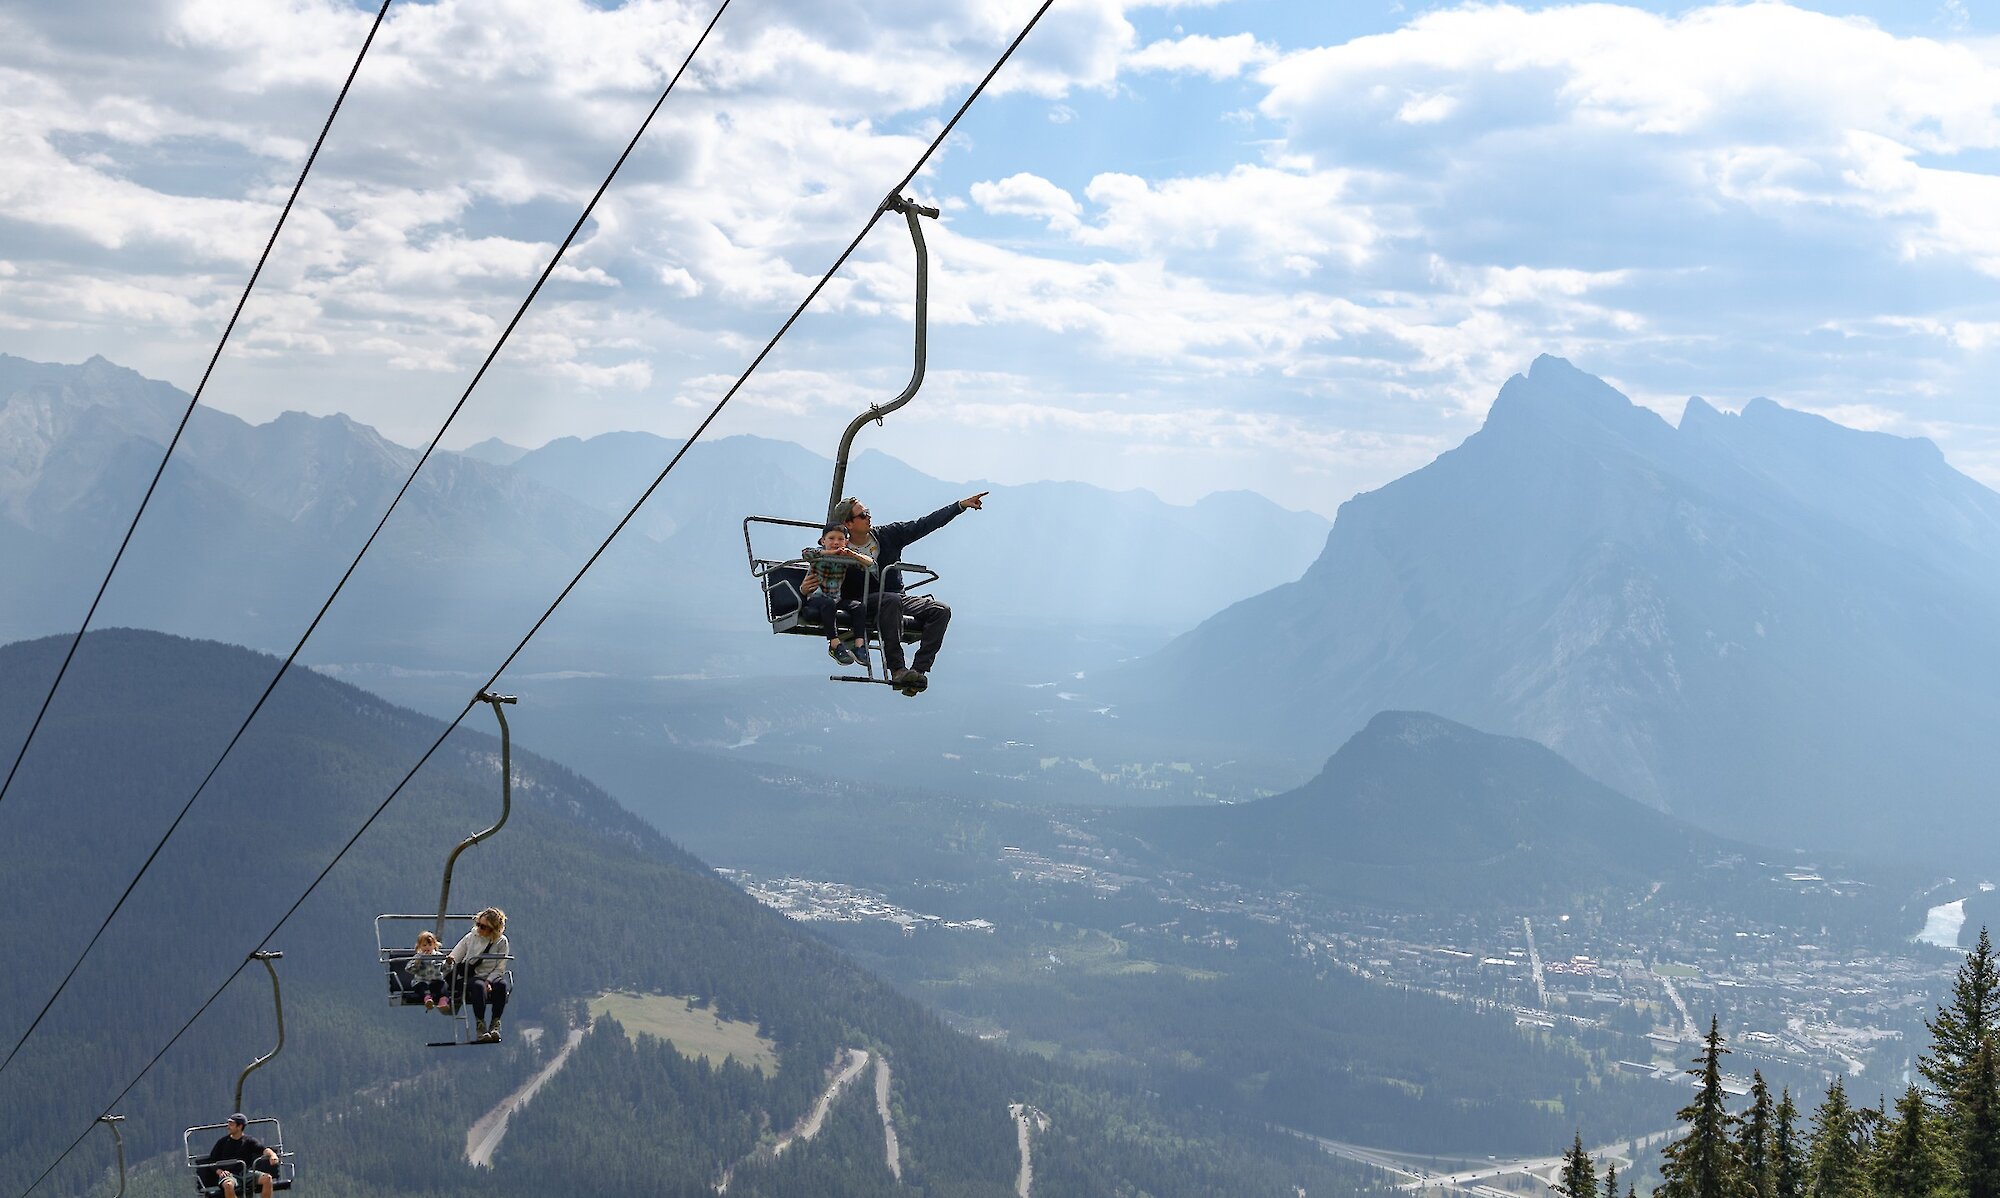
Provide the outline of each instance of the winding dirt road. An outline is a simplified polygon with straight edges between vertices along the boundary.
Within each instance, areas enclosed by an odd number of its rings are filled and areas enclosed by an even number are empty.
[[[773,1148],[773,1156],[780,1155],[794,1142],[801,1140],[809,1141],[816,1137],[833,1102],[844,1087],[860,1074],[871,1056],[865,1049],[848,1049],[848,1065],[832,1079],[816,1102],[811,1112],[789,1132],[780,1138]]]
[[[832,1105],[843,1088],[861,1073],[870,1059],[870,1053],[863,1049],[845,1049],[846,1065],[835,1074],[810,1111],[790,1130],[781,1136],[769,1150],[772,1157],[780,1155],[795,1142],[802,1140],[809,1141],[817,1136]],[[726,1194],[736,1167],[732,1165],[715,1188],[718,1194]]]

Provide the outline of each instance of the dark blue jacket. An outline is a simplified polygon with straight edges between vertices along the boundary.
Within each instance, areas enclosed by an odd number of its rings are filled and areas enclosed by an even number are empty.
[[[965,510],[957,501],[928,515],[914,520],[875,525],[872,530],[877,546],[875,570],[879,580],[875,585],[883,592],[903,592],[903,585],[900,570],[894,568],[901,562],[904,549],[910,544],[943,527]],[[843,599],[860,599],[862,587],[861,571],[850,569],[843,584]]]

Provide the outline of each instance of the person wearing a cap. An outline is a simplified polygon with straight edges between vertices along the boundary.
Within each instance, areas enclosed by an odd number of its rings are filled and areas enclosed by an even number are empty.
[[[201,1177],[205,1187],[217,1187],[224,1198],[239,1198],[237,1189],[239,1172],[245,1179],[254,1178],[262,1198],[271,1198],[280,1160],[277,1151],[246,1134],[247,1119],[241,1112],[228,1115],[226,1134],[218,1139],[209,1154],[197,1163],[203,1166]],[[240,1169],[221,1168],[226,1162],[240,1164]]]
[[[874,526],[869,509],[858,498],[843,498],[833,507],[832,519],[846,525],[851,548],[874,559],[880,593],[877,620],[886,672],[893,687],[910,697],[924,690],[951,618],[950,608],[930,595],[905,595],[899,565],[905,547],[943,527],[965,510],[981,510],[986,492],[981,492],[914,520]],[[906,667],[902,635],[905,622],[916,622],[921,640],[913,658]],[[857,571],[848,571],[846,597],[859,599],[862,583]],[[802,589],[809,595],[815,588],[815,579],[808,574]]]

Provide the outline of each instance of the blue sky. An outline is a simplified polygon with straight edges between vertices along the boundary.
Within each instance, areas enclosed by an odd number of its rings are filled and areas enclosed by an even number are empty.
[[[1189,499],[1241,487],[1320,512],[1418,466],[1474,430],[1501,383],[1543,351],[1563,354],[1673,418],[1690,393],[1730,408],[1761,394],[1862,427],[1934,438],[1963,470],[2000,483],[2000,428],[1990,396],[2000,334],[2000,5],[1955,3],[1473,5],[1227,0],[1062,0],[914,190],[946,211],[934,227],[931,379],[921,399],[866,441],[947,479],[1073,478]],[[347,412],[407,443],[426,440],[711,9],[679,0],[399,0],[209,393],[215,405],[261,421],[289,408]],[[627,427],[683,435],[832,257],[1034,5],[1023,0],[740,0],[446,444],[497,435],[521,445]],[[0,351],[56,361],[104,355],[191,388],[373,10],[342,0],[0,3]],[[853,410],[896,391],[907,371],[908,247],[886,223],[714,430],[786,437],[827,452]]]

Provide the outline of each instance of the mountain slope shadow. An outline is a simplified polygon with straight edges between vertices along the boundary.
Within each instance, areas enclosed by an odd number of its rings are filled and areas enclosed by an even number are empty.
[[[929,1193],[998,1198],[1009,1191],[1017,1151],[1007,1103],[1090,1097],[1055,1151],[1076,1155],[1090,1194],[1133,1187],[1182,1196],[1232,1176],[1231,1193],[1371,1192],[1348,1171],[1249,1127],[1195,1129],[1187,1117],[957,1034],[797,925],[763,908],[565,768],[517,747],[514,812],[506,828],[457,862],[453,907],[499,904],[509,912],[518,984],[501,1047],[427,1052],[441,1020],[389,1005],[370,926],[375,913],[433,908],[445,852],[498,811],[497,744],[482,732],[460,730],[277,935],[287,1023],[285,1050],[246,1086],[245,1105],[280,1117],[316,1192],[358,1198],[415,1192],[495,1198],[575,1192],[581,1170],[606,1191],[708,1194],[725,1166],[804,1114],[820,1093],[822,1064],[856,1043],[893,1052],[905,1178]],[[342,684],[298,670],[283,685],[18,1060],[0,1097],[0,1187],[25,1188],[193,1012],[377,805],[442,726]],[[277,664],[272,658],[229,646],[119,629],[89,636],[0,816],[0,887],[10,918],[0,923],[0,1039],[19,1036]],[[118,1107],[144,1186],[185,1185],[169,1157],[180,1127],[219,1118],[239,1067],[272,1044],[271,999],[258,971],[234,985]],[[780,1055],[776,1074],[689,1058],[651,1036],[631,1044],[613,1020],[601,1019],[561,1071],[513,1119],[489,1171],[464,1162],[466,1129],[534,1071],[590,997],[615,988],[693,997],[723,1018],[754,1022]],[[880,1128],[863,1121],[850,1144],[839,1126],[784,1155],[781,1177],[740,1176],[731,1194],[889,1194],[896,1186],[882,1158]],[[66,638],[0,646],[0,728],[24,729]],[[110,1146],[92,1139],[49,1180],[55,1195],[100,1193]],[[513,726],[532,741],[534,701],[525,695]],[[556,1030],[530,1045],[519,1029],[528,1022]]]

